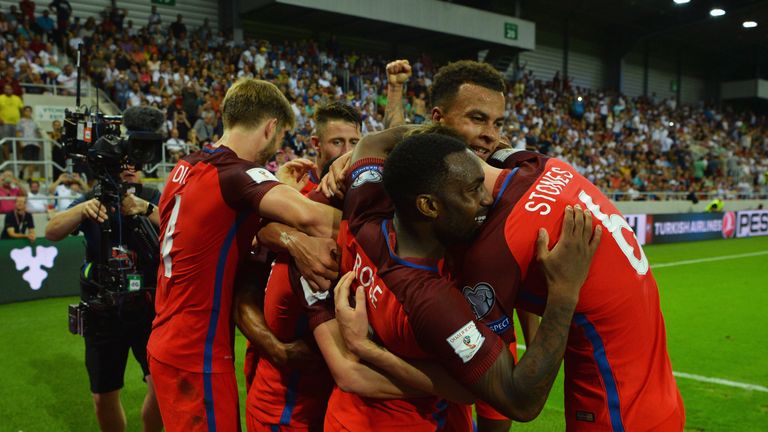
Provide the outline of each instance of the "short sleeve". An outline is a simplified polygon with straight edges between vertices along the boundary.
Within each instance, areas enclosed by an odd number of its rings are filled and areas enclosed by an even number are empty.
[[[308,283],[303,276],[301,276],[292,259],[289,268],[289,272],[293,294],[300,302],[308,318],[308,326],[311,333],[316,327],[335,318],[335,305],[332,290],[324,292],[316,292],[312,291]]]
[[[258,211],[261,201],[268,191],[280,184],[276,177],[265,168],[245,163],[239,163],[235,164],[229,164],[219,167],[219,172],[221,192],[225,200],[230,206],[239,211],[247,210]]]
[[[347,220],[352,230],[356,232],[356,227],[367,221],[391,217],[394,211],[394,207],[383,186],[383,176],[384,160],[379,158],[366,158],[358,161],[351,167],[345,180],[346,192],[343,214],[343,219]]]
[[[504,347],[502,340],[489,329],[475,320],[475,316],[459,291],[443,278],[434,278],[424,282],[424,286],[412,291],[415,295],[409,300],[408,311],[408,319],[420,347],[434,356],[449,372],[456,380],[465,385],[474,383],[493,365]]]

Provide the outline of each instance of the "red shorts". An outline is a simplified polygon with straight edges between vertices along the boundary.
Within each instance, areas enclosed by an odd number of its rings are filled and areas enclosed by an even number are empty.
[[[316,428],[304,427],[297,427],[285,425],[264,424],[255,419],[253,416],[246,416],[247,431],[250,432],[320,432],[324,431],[322,425]]]
[[[497,411],[490,405],[483,401],[477,400],[475,404],[476,410],[476,414],[478,418],[483,418],[491,420],[508,420],[510,419]],[[511,342],[508,347],[513,357],[516,365],[518,361],[517,354],[517,346],[516,342]]]
[[[155,388],[158,404],[163,420],[164,427],[167,432],[207,431],[211,430],[240,431],[238,392],[235,375],[231,373],[216,373],[208,374],[191,372],[177,368],[161,362],[149,355],[149,365]],[[208,395],[206,389],[211,390]]]
[[[256,373],[256,369],[259,361],[259,354],[256,349],[249,340],[247,342],[246,350],[244,358],[244,370],[246,390],[246,395],[249,391],[252,383]]]

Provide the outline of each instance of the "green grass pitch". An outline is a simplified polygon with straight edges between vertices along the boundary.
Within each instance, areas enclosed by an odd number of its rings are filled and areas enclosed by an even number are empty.
[[[679,377],[677,381],[686,404],[687,431],[768,431],[768,379],[768,255],[754,255],[745,257],[662,267],[652,270],[659,284],[673,369],[678,372],[760,386],[764,390],[751,390]],[[77,301],[73,298],[60,298],[0,306],[0,340],[3,344],[0,359],[0,432],[67,431],[83,431],[98,430],[92,407],[83,360],[84,348],[82,339],[67,333],[66,304]],[[759,252],[768,252],[768,237],[759,238],[650,246],[644,247],[651,265]],[[559,378],[540,417],[528,424],[514,424],[512,431],[559,431],[564,430],[562,382]],[[140,430],[139,410],[145,389],[138,364],[130,358],[122,398],[128,417],[128,431]],[[241,414],[244,397],[242,393],[242,355],[244,351],[244,337],[237,335],[237,363],[238,379],[241,383]]]

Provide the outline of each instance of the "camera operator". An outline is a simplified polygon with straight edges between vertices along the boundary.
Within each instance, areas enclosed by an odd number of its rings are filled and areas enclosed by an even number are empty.
[[[81,271],[81,306],[85,303],[86,315],[83,333],[86,351],[86,364],[98,422],[102,431],[125,431],[126,416],[118,395],[122,387],[129,348],[140,365],[147,385],[147,392],[141,411],[144,431],[161,431],[162,423],[148,366],[146,347],[154,314],[154,291],[158,264],[157,259],[146,259],[150,252],[132,234],[132,230],[138,222],[134,216],[146,217],[156,226],[160,225],[156,207],[161,193],[155,188],[140,187],[135,194],[128,192],[120,198],[120,214],[113,208],[109,209],[90,193],[72,203],[69,208],[53,217],[46,227],[46,239],[57,242],[70,234],[83,233],[86,241],[86,262]],[[98,264],[101,250],[102,223],[108,220],[111,225],[112,258],[125,255],[135,263],[134,274],[127,274],[132,289],[122,292],[119,287],[99,286]],[[124,183],[138,183],[138,177],[133,165],[123,165],[119,178]],[[127,247],[127,252],[116,247],[121,244]]]

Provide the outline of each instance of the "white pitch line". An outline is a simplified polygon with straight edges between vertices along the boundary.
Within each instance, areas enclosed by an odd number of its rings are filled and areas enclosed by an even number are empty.
[[[709,377],[681,372],[673,371],[674,377],[689,379],[697,381],[722,385],[726,386],[739,388],[747,390],[751,390],[768,393],[768,387],[754,384],[743,383],[719,378]],[[525,350],[526,346],[522,344],[517,344],[517,348],[521,350]]]
[[[768,387],[752,384],[737,382],[723,379],[703,376],[681,372],[673,371],[673,375],[680,378],[684,378],[702,382],[712,383],[717,384],[749,390],[753,390],[763,392],[768,392]]]
[[[768,255],[768,251],[761,251],[759,252],[747,253],[743,254],[729,255],[716,257],[696,259],[692,260],[686,260],[674,262],[655,264],[650,267],[653,269],[683,265],[695,264],[699,263],[717,261],[735,259],[749,257],[759,256],[764,255]]]

